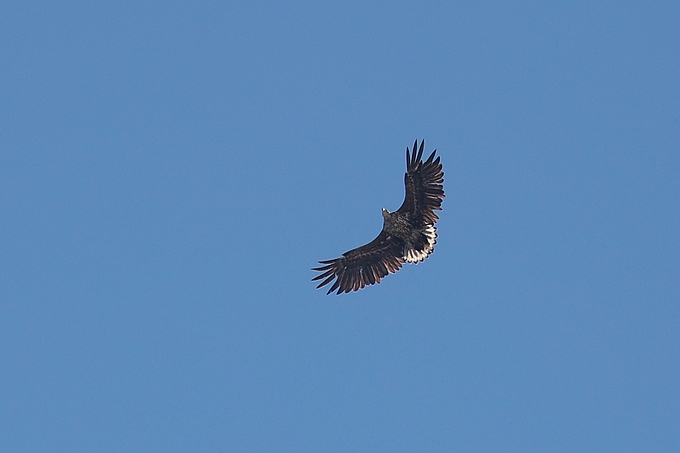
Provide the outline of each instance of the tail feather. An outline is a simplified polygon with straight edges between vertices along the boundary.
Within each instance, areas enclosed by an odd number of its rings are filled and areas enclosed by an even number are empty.
[[[404,249],[404,260],[410,263],[419,263],[425,260],[434,250],[434,246],[437,237],[436,228],[433,224],[425,226],[421,232],[421,236],[417,242],[412,245],[406,245]]]

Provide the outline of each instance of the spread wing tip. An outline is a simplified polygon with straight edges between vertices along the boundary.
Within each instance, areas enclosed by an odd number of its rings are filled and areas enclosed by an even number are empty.
[[[436,165],[439,163],[439,157],[435,158],[437,150],[435,149],[424,163],[422,160],[422,158],[424,151],[425,140],[424,139],[420,141],[420,146],[417,139],[416,139],[413,146],[412,151],[407,146],[406,151],[406,164],[408,171],[414,171],[418,168],[419,164],[425,164],[432,163]]]

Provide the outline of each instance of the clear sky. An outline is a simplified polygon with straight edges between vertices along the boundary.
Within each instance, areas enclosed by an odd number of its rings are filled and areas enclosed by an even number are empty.
[[[680,437],[680,2],[663,2],[245,2],[4,2],[0,8],[0,451],[21,452],[676,452]],[[446,195],[435,253],[421,265],[410,265],[376,285],[348,295],[327,296],[312,283],[312,266],[372,240],[382,228],[381,208],[397,209],[403,200],[406,146],[425,138],[427,152],[437,148],[444,166]]]

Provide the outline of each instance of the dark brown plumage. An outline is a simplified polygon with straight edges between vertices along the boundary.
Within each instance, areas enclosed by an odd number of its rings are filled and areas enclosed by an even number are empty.
[[[439,216],[433,211],[441,209],[442,200],[445,196],[442,183],[444,175],[439,157],[435,157],[436,149],[423,163],[424,139],[421,143],[419,149],[417,139],[411,152],[406,148],[405,199],[400,208],[392,213],[383,208],[384,226],[379,235],[370,243],[344,253],[341,258],[320,261],[321,266],[312,269],[320,273],[313,280],[322,280],[316,288],[322,287],[334,281],[327,294],[337,290],[337,294],[358,290],[368,285],[379,283],[383,277],[400,269],[404,262],[419,263],[433,252],[437,237],[435,224]]]

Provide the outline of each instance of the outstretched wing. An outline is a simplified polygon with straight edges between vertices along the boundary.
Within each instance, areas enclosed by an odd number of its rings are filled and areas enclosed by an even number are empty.
[[[400,269],[403,263],[403,253],[404,243],[400,239],[390,236],[383,230],[372,242],[347,252],[337,259],[320,261],[323,266],[312,269],[323,273],[313,278],[314,281],[324,279],[316,288],[325,286],[335,279],[327,294],[329,294],[337,289],[337,294],[346,293],[358,290],[368,285],[379,283],[383,277]]]
[[[435,158],[436,150],[433,151],[425,162],[421,161],[424,149],[424,139],[421,143],[419,148],[416,140],[411,154],[406,148],[407,171],[405,175],[405,185],[406,195],[403,203],[397,212],[410,215],[411,220],[419,226],[432,225],[438,220],[438,215],[433,211],[441,209],[442,200],[445,196],[442,183],[444,175],[439,157]]]

